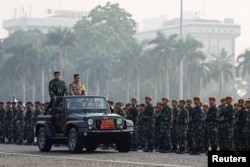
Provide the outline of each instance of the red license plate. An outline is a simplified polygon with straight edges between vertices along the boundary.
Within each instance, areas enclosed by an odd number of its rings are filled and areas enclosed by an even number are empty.
[[[115,125],[113,120],[102,120],[100,127],[100,129],[115,129]]]

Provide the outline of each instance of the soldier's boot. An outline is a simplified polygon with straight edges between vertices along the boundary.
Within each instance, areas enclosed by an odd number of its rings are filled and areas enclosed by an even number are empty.
[[[193,152],[192,152],[189,154],[196,155],[200,155],[201,154],[201,150],[200,147],[196,147]]]

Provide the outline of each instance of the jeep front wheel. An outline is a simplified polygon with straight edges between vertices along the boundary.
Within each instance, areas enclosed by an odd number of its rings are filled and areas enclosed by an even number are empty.
[[[130,134],[127,138],[120,141],[116,143],[117,149],[119,152],[126,153],[130,151],[131,143],[131,138]]]
[[[47,135],[47,133],[45,129],[45,127],[44,129],[43,127],[39,129],[38,136],[38,146],[40,151],[43,152],[48,152],[50,151],[52,147],[52,143],[50,139]]]
[[[82,152],[83,147],[83,143],[80,139],[78,135],[77,130],[75,128],[71,128],[68,134],[68,141],[69,151],[72,153],[78,153]]]

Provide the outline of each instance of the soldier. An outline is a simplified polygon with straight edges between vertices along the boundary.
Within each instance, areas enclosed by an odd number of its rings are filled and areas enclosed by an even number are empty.
[[[4,108],[4,102],[0,102],[0,143],[4,143],[5,141],[5,135],[4,120],[5,114],[6,112]]]
[[[28,145],[32,145],[34,141],[34,137],[33,122],[33,115],[34,113],[32,109],[33,108],[33,104],[31,102],[27,102],[26,105],[27,110],[25,114],[24,120],[25,124],[24,128],[26,132],[26,134],[27,142],[24,144]]]
[[[191,114],[189,118],[190,124],[192,125],[190,125],[193,131],[194,137],[193,135],[194,150],[189,154],[200,155],[201,147],[201,140],[202,122],[202,112],[203,112],[201,108],[201,102],[199,97],[195,97],[193,98],[195,106],[196,107],[193,107],[190,113]]]
[[[222,122],[222,129],[221,131],[222,143],[220,143],[220,150],[225,150],[229,151],[232,150],[232,146],[231,142],[233,134],[233,128],[234,116],[234,112],[233,105],[231,104],[233,100],[233,98],[228,96],[228,97],[224,98],[226,99],[226,103],[227,105],[220,119]]]
[[[221,145],[223,141],[221,140],[223,139],[222,136],[223,135],[222,130],[223,130],[222,125],[222,119],[224,118],[223,116],[226,106],[226,100],[227,99],[223,98],[219,101],[221,101],[221,104],[219,108],[219,112],[218,116],[219,114],[218,127],[218,143],[220,144],[218,144],[221,149]]]
[[[247,143],[248,147],[247,145],[247,151],[250,151],[250,99],[248,99],[244,102],[246,103],[246,108],[248,113],[247,118],[248,122],[247,129],[247,136],[248,140]]]
[[[187,148],[188,148],[187,152],[192,152],[194,148],[193,141],[193,135],[194,137],[193,132],[191,125],[190,123],[189,126],[187,130]],[[189,116],[191,115],[192,107],[192,101],[191,99],[187,99],[186,102],[187,106],[186,104],[186,108],[188,111]]]
[[[69,84],[69,94],[72,95],[84,95],[86,94],[86,90],[84,85],[80,80],[80,74],[74,74],[74,80],[73,82]]]
[[[115,105],[115,113],[123,117],[124,117],[124,111],[122,109],[122,102],[117,102]]]
[[[68,94],[67,89],[67,87],[64,81],[63,82],[60,78],[61,75],[60,72],[54,72],[54,79],[52,79],[49,83],[49,93],[51,100],[47,107],[45,111],[45,115],[46,115],[48,111],[52,106],[53,109],[55,102],[57,107],[58,105],[59,107],[59,103],[60,104],[62,100],[61,97]]]
[[[12,102],[13,117],[13,139],[12,143],[15,143],[17,139],[16,128],[16,122],[14,118],[16,117],[17,111],[16,102]]]
[[[186,101],[184,100],[180,100],[179,103],[179,110],[180,110],[177,116],[177,143],[179,147],[176,153],[181,154],[185,154],[186,145],[185,142],[187,137],[186,134],[188,126],[189,117],[187,109],[185,107]]]
[[[160,152],[163,153],[169,153],[171,151],[171,147],[170,130],[172,125],[173,117],[173,112],[171,108],[169,107],[168,102],[169,104],[169,99],[167,97],[163,97],[162,100],[163,107],[161,111],[160,122],[161,134],[162,138],[161,136],[160,148],[161,148]]]
[[[156,107],[155,105],[154,120],[154,126],[155,124],[154,131],[154,143],[155,151],[158,152],[162,149],[160,146],[162,136],[161,129],[160,125],[161,113],[162,108],[161,103],[158,102]]]
[[[145,108],[145,104],[140,104],[139,107],[138,112],[139,110],[138,117],[138,139],[137,137],[138,141],[138,150],[140,150],[144,148],[145,147],[145,143],[143,137],[143,120],[142,122],[143,117],[143,113]]]
[[[177,150],[177,117],[179,112],[178,107],[178,101],[176,100],[172,100],[172,104],[173,116],[173,120],[172,127],[170,131],[171,138],[172,148],[171,152],[176,152]]]
[[[137,104],[137,100],[136,98],[132,98],[131,101],[131,106],[128,111],[127,118],[128,120],[132,120],[134,124],[134,133],[132,135],[131,150],[132,151],[137,151],[137,132],[138,128],[137,130],[138,126],[138,110],[136,106]]]
[[[207,137],[210,144],[212,152],[213,151],[217,151],[218,143],[218,110],[216,106],[216,98],[214,97],[209,97],[209,103],[210,107],[209,107],[206,120],[205,120],[207,127],[208,134]]]
[[[20,100],[17,104],[17,113],[15,118],[16,124],[16,129],[17,139],[16,144],[19,144],[17,145],[23,144],[24,133],[24,129],[23,125],[24,125],[22,106],[22,102]]]
[[[147,152],[153,152],[153,137],[154,121],[153,115],[154,113],[154,108],[152,104],[151,105],[152,99],[152,97],[150,96],[146,96],[145,98],[145,102],[146,104],[143,116],[143,137],[146,143],[147,143],[147,147],[142,151]]]
[[[7,144],[11,144],[13,136],[13,111],[11,107],[11,102],[6,102],[6,111],[4,123],[5,125],[5,133],[6,137],[8,140]]]
[[[239,110],[236,115],[235,122],[236,120],[235,129],[235,143],[236,151],[242,151],[246,149],[248,145],[247,144],[247,132],[248,116],[248,112],[245,106],[245,101],[244,99],[240,99],[238,102],[239,106]]]
[[[208,126],[206,121],[209,108],[208,104],[204,104],[203,107],[203,109],[204,113],[203,111],[202,122],[202,151],[206,153],[207,153],[209,147],[208,134],[209,136],[208,131]]]
[[[42,104],[38,101],[36,101],[35,104],[34,118],[35,118],[42,114],[41,105]]]
[[[108,100],[108,103],[111,113],[114,113],[114,105],[113,107],[114,103],[115,102]]]

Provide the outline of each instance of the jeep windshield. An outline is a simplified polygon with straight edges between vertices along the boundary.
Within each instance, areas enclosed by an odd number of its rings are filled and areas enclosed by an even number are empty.
[[[106,100],[104,97],[93,97],[83,96],[81,97],[74,97],[66,98],[65,102],[66,104],[66,109],[67,113],[76,113],[80,114],[95,113],[107,113],[109,110]]]

